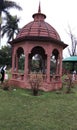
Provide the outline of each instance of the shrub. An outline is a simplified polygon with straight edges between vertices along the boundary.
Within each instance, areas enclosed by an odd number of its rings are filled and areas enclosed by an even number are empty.
[[[66,93],[70,93],[71,92],[71,88],[75,86],[74,85],[72,78],[72,75],[69,73],[68,73],[65,78],[63,82],[63,86],[66,86],[67,90],[66,89]]]
[[[4,90],[9,90],[10,91],[11,90],[11,86],[9,85],[9,81],[8,80],[6,81],[5,82],[1,84],[1,88]]]
[[[39,88],[42,84],[43,78],[42,73],[31,73],[30,76],[29,82],[31,86],[31,88],[33,92],[34,97],[35,96],[38,95]]]

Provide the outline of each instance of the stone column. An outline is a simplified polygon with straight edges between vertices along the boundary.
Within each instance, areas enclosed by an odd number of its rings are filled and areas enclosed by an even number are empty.
[[[15,72],[13,71],[17,72],[16,69],[17,71],[16,65],[17,67],[16,63],[17,65],[17,60],[15,52],[12,54],[12,72]]]
[[[16,53],[14,56],[14,71],[17,72],[18,72],[18,61],[19,59]]]
[[[28,53],[25,53],[25,59],[24,72],[24,80],[27,80],[28,76]]]
[[[12,72],[18,72],[18,57],[16,52],[13,48],[12,53]]]
[[[60,65],[60,61],[59,56],[56,61],[56,74],[59,74],[60,70],[59,71]]]
[[[59,58],[61,59],[59,59],[60,63],[59,67],[60,67],[59,73],[62,77],[62,56],[61,54]]]
[[[47,82],[50,82],[50,55],[47,55],[47,68],[46,72],[47,76]]]
[[[12,56],[12,74],[14,70],[14,59],[15,55],[13,53]]]
[[[15,54],[14,53],[14,49],[12,49],[12,74],[14,70],[14,58]]]

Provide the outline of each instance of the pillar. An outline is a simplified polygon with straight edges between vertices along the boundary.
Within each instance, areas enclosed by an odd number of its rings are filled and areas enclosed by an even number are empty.
[[[24,71],[24,80],[27,80],[28,76],[28,53],[25,53],[25,64],[24,68],[25,66]]]
[[[60,61],[59,56],[56,61],[56,74],[59,74],[60,70],[59,71],[60,67]]]
[[[47,82],[50,82],[50,55],[47,55],[47,73],[46,71],[47,75]]]
[[[60,69],[60,71],[59,69],[61,77],[62,75],[62,55],[60,55],[59,59],[60,57],[59,61],[60,59],[60,67],[59,65]]]

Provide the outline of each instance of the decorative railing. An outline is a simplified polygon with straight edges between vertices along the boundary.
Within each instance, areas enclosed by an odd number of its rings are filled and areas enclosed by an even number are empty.
[[[13,73],[12,76],[13,79],[22,80],[24,79],[24,74],[20,73]]]
[[[39,73],[30,73],[29,75],[28,73],[28,78],[29,80],[32,75],[35,76],[37,75],[35,74],[40,75]],[[42,76],[43,81],[46,81],[47,77],[46,74],[41,74]]]
[[[60,75],[57,75],[53,74],[55,75],[50,75],[50,81],[53,82],[54,81],[55,82],[60,81],[61,77]]]
[[[23,73],[12,73],[12,78],[15,79],[20,80],[24,80],[24,78],[25,78]],[[60,81],[61,77],[60,75],[57,75],[53,74],[55,75],[50,75],[50,82],[55,82]],[[43,82],[46,82],[47,80],[47,75],[46,74],[42,74]],[[27,79],[29,80],[31,76],[33,74],[31,73],[27,75]],[[34,73],[33,73],[34,76],[36,74]]]

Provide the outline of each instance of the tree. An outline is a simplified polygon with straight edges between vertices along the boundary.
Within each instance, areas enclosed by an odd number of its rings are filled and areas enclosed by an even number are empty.
[[[77,56],[77,49],[76,46],[77,46],[77,39],[76,36],[73,34],[73,32],[71,31],[71,27],[68,25],[68,29],[69,29],[68,34],[69,35],[71,42],[70,46],[67,48],[70,56]],[[68,68],[69,67],[69,70],[71,68],[71,71],[74,71],[74,68],[76,70],[75,66],[76,66],[76,62],[70,62],[70,63],[69,62],[64,64],[64,66],[66,66]],[[71,47],[70,47],[71,46]],[[66,64],[66,65],[65,64]],[[67,65],[68,64],[68,65]]]
[[[68,51],[70,56],[76,56],[77,55],[76,51],[77,39],[73,33],[72,32],[70,26],[68,26],[69,30],[68,34],[69,34],[71,41],[71,50],[68,46]]]
[[[8,42],[7,40],[8,43],[11,39],[12,41],[18,33],[19,32],[18,21],[19,23],[19,18],[16,17],[18,16],[13,16],[9,15],[6,17],[6,21],[5,25],[3,25],[1,29],[2,31],[2,37],[6,34],[8,38]]]
[[[17,8],[19,10],[23,9],[22,8],[14,2],[9,0],[0,0],[0,40],[1,38],[1,31],[2,17],[2,12],[6,14],[7,16],[9,14],[8,10],[12,8]]]
[[[0,50],[0,67],[6,64],[8,67],[11,67],[12,57],[11,53],[12,51],[11,46],[7,45],[8,46],[3,46]]]

